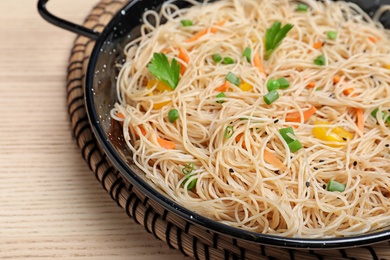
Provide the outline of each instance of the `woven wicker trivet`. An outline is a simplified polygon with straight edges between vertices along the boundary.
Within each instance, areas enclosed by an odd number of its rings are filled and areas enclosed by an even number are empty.
[[[121,175],[110,163],[96,141],[89,124],[84,104],[83,81],[90,54],[95,42],[79,35],[75,40],[69,61],[68,72],[67,92],[68,108],[74,136],[84,158],[92,171],[117,204],[124,209],[127,214],[144,227],[146,231],[153,234],[156,238],[164,241],[172,248],[180,250],[183,254],[198,259],[297,259],[301,260],[310,259],[390,259],[390,246],[388,242],[383,243],[368,247],[339,250],[292,250],[254,245],[222,235],[215,234],[203,228],[191,224],[164,209],[159,205],[145,197],[139,190],[125,180]],[[84,22],[85,26],[96,30],[100,32],[113,16],[128,0],[102,0],[91,12]]]

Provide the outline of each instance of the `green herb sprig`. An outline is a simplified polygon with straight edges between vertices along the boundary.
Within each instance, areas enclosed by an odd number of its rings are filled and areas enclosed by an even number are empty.
[[[266,51],[265,55],[265,59],[268,60],[276,48],[280,45],[282,41],[286,36],[289,31],[293,28],[293,24],[286,24],[283,28],[281,22],[277,21],[271,26],[271,27],[266,30],[265,39]]]
[[[162,53],[154,53],[153,57],[149,65],[148,66],[149,71],[159,80],[166,84],[167,85],[173,90],[175,90],[178,84],[180,76],[180,65],[176,59],[172,60],[171,64],[170,64],[166,55]]]

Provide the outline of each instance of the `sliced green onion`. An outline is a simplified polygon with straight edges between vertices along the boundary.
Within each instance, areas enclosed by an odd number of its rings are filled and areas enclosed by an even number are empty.
[[[372,116],[376,119],[377,119],[377,115],[379,110],[379,108],[375,108],[377,109],[374,109],[371,113]],[[382,111],[382,119],[384,120],[386,118],[387,114],[386,112]],[[390,115],[386,120],[387,123],[390,123]]]
[[[271,91],[265,95],[263,97],[264,100],[267,105],[269,105],[275,101],[279,98],[279,95],[277,91],[275,90],[273,90]]]
[[[289,143],[288,144],[290,151],[294,153],[295,152],[299,150],[303,147],[300,141],[296,139]]]
[[[251,62],[251,58],[252,50],[248,47],[244,50],[243,54],[243,58],[244,57],[246,58],[248,62]]]
[[[186,27],[194,25],[192,24],[194,23],[190,20],[184,19],[180,21],[182,25],[182,26]]]
[[[194,188],[195,188],[197,181],[196,177],[195,179],[194,179],[187,185],[187,189],[190,190]],[[183,182],[182,183],[183,188],[192,175],[187,175],[189,176],[186,176]]]
[[[221,62],[222,60],[222,56],[219,54],[214,54],[212,57],[214,62],[217,63]]]
[[[306,12],[308,10],[308,6],[306,4],[300,3],[297,5],[297,9],[295,10],[302,12]]]
[[[333,40],[337,38],[337,32],[335,31],[328,31],[327,34],[328,39]]]
[[[216,94],[217,102],[221,104],[225,102],[225,100],[226,96],[224,92],[219,93],[217,96]]]
[[[282,89],[286,89],[290,87],[290,83],[289,82],[286,78],[282,77],[281,79],[280,77],[277,81],[279,82],[281,90]]]
[[[335,192],[335,191],[339,192],[343,192],[345,190],[346,186],[346,185],[343,184],[333,180],[330,180],[327,186],[327,190],[330,191]]]
[[[276,90],[280,88],[280,84],[279,81],[275,80],[268,80],[267,85],[268,92],[269,91]]]
[[[325,65],[326,64],[326,60],[324,55],[321,55],[317,57],[314,61],[315,64],[321,66]]]
[[[295,140],[288,135],[290,134],[294,136],[295,136],[295,135],[294,131],[292,127],[287,127],[289,128],[285,128],[279,129],[279,132],[280,134],[286,142],[288,144],[294,141]]]
[[[227,126],[225,129],[224,134],[224,138],[227,139],[233,136],[234,132],[233,126]]]
[[[237,86],[239,85],[241,81],[240,78],[239,78],[234,74],[231,72],[230,72],[226,75],[225,79],[231,83]]]
[[[169,122],[173,123],[174,122],[179,118],[179,113],[177,109],[171,109],[168,113],[168,118]]]
[[[182,170],[182,173],[186,175],[189,174],[191,174],[193,172],[194,168],[194,163],[190,162],[192,163],[188,163]]]
[[[230,64],[234,64],[234,60],[230,57],[224,57],[222,61],[222,64],[229,65]]]

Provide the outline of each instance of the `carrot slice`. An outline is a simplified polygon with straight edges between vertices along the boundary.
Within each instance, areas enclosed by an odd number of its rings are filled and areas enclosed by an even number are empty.
[[[306,87],[309,88],[315,88],[316,87],[316,83],[312,81],[311,82],[310,81]]]
[[[368,37],[368,38],[371,42],[375,43],[381,39],[371,36]]]
[[[125,119],[125,115],[124,117],[123,113],[119,112],[116,114],[119,118],[124,119]]]
[[[283,171],[287,171],[288,170],[286,166],[284,165],[282,161],[273,154],[267,150],[264,150],[264,159],[267,163],[271,164],[277,168]]]
[[[359,130],[363,132],[364,128],[364,112],[362,108],[355,108],[356,118],[356,123]]]
[[[333,81],[334,84],[336,84],[340,82],[341,78],[341,76],[334,76]]]
[[[190,60],[190,58],[187,52],[184,48],[180,47],[179,50],[178,58],[182,60],[184,62],[188,64]],[[180,73],[182,76],[185,72],[187,68],[186,64],[180,63]]]
[[[323,42],[317,42],[313,44],[313,48],[318,50],[322,48],[323,46]]]
[[[225,92],[230,87],[230,83],[229,81],[225,81],[225,83],[220,86],[219,87],[214,90],[220,92]]]
[[[266,74],[265,71],[262,61],[260,57],[260,54],[258,53],[257,52],[254,56],[253,63],[254,61],[254,66],[259,69],[260,72],[264,74]]]
[[[159,145],[163,148],[171,150],[175,149],[176,147],[175,143],[171,141],[166,140],[161,138],[157,138],[157,141]]]
[[[354,89],[352,88],[347,88],[349,89],[345,89],[343,92],[344,94],[348,96],[352,93]]]
[[[293,112],[286,115],[286,122],[301,122],[301,116],[299,112],[297,111],[298,112]],[[303,113],[303,122],[306,122],[317,110],[315,106],[313,106],[304,112]]]
[[[193,42],[197,40],[201,37],[205,35],[210,31],[210,33],[215,33],[220,29],[218,28],[222,26],[226,23],[226,19],[225,19],[216,24],[216,26],[212,26],[211,28],[207,28],[200,31],[191,37],[191,38],[186,40],[186,42]]]

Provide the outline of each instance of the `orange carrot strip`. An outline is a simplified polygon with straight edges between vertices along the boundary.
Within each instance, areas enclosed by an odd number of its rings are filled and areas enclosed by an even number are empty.
[[[242,136],[245,134],[241,133],[239,134],[235,137],[235,141],[238,142],[239,142],[242,137]]]
[[[230,87],[230,83],[229,81],[225,81],[225,83],[220,86],[219,87],[214,90],[220,92],[225,92]]]
[[[354,89],[352,88],[347,88],[349,89],[345,89],[343,92],[344,94],[348,96],[352,93]]]
[[[119,118],[124,119],[125,119],[125,116],[120,112],[119,112],[116,114]]]
[[[224,25],[226,21],[226,19],[225,19],[216,24],[216,26],[212,26],[211,28],[207,28],[200,31],[194,35],[189,39],[186,40],[186,42],[193,42],[197,40],[201,37],[208,33],[210,31],[212,33],[216,33],[219,29],[219,27]]]
[[[176,147],[174,142],[166,140],[161,138],[157,138],[157,141],[159,145],[163,148],[171,150],[175,149]]]
[[[355,108],[356,118],[356,123],[359,130],[363,132],[364,128],[364,112],[362,108]]]
[[[284,119],[288,122],[301,122],[301,117],[299,112],[297,111],[298,112],[293,112],[286,115],[286,119]],[[317,110],[315,106],[313,106],[304,112],[303,113],[303,122],[306,122]]]
[[[184,62],[188,64],[190,60],[190,58],[188,54],[184,48],[180,47],[178,57],[180,59]],[[180,63],[180,73],[182,76],[185,72],[187,68],[186,64]]]
[[[266,74],[261,60],[260,55],[261,54],[257,53],[254,56],[253,63],[254,61],[254,66],[259,69],[259,70],[261,73]]]
[[[336,84],[340,82],[341,78],[341,76],[334,76],[333,81],[334,84]]]
[[[309,83],[306,87],[309,88],[315,88],[316,87],[316,83],[312,81],[310,82]]]
[[[287,171],[288,170],[286,166],[284,165],[282,161],[273,154],[267,150],[264,150],[264,159],[267,163],[271,164],[277,168],[283,171]]]
[[[316,42],[315,44],[314,42],[313,48],[319,50],[317,49],[321,49],[323,46],[323,42]]]
[[[380,40],[380,38],[372,37],[374,36],[369,36],[368,38],[371,42],[375,43]]]

